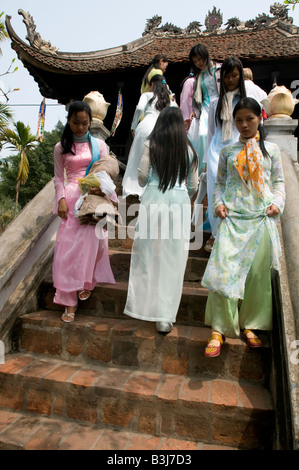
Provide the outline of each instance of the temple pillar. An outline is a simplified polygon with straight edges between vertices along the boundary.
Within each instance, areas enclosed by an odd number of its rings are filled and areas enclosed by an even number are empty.
[[[103,125],[105,124],[100,123],[98,119],[92,119],[90,130],[91,135],[105,142],[108,137],[110,136],[110,131]]]
[[[271,117],[264,121],[265,139],[278,145],[281,151],[285,151],[290,157],[293,162],[298,162],[298,145],[297,138],[293,135],[298,125],[298,120],[293,119],[289,118],[279,118]]]

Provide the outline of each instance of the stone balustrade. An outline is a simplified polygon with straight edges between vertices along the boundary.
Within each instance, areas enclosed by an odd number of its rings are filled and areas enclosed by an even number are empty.
[[[36,292],[40,281],[52,258],[56,232],[59,222],[58,217],[52,214],[54,198],[54,184],[51,180],[17,216],[6,229],[0,238],[0,339],[5,342],[9,341],[8,334],[11,326],[19,315],[30,312],[36,303]]]
[[[278,118],[271,118],[265,121],[264,126],[267,140],[277,144],[280,148],[286,187],[286,200],[284,212],[281,217],[281,223],[279,228],[283,254],[281,261],[280,279],[282,308],[282,317],[281,322],[284,345],[280,345],[282,353],[284,353],[288,374],[291,412],[292,418],[294,447],[299,449],[299,247],[298,243],[299,237],[299,219],[298,215],[299,199],[298,158],[297,139],[292,135],[298,125],[298,120]]]

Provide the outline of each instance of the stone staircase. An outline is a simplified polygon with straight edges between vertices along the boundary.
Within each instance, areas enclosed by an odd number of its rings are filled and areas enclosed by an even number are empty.
[[[75,322],[67,325],[60,320],[61,308],[52,302],[54,292],[50,270],[39,285],[39,310],[19,317],[12,331],[12,349],[0,367],[0,449],[28,449],[161,450],[240,449],[271,449],[273,444],[275,415],[268,387],[272,350],[268,347],[252,352],[242,340],[228,339],[223,346],[220,357],[213,359],[204,358],[204,348],[211,332],[203,323],[207,291],[199,284],[209,255],[203,250],[190,251],[185,277],[184,287],[176,324],[171,333],[165,336],[157,333],[154,324],[131,319],[123,314],[128,282],[131,240],[110,240],[110,256],[112,268],[117,281],[116,285],[98,285],[89,300],[80,303]]]

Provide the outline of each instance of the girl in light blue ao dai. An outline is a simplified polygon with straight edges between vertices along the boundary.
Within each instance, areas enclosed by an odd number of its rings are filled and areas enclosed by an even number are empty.
[[[211,101],[218,97],[219,87],[218,79],[220,64],[214,64],[210,59],[209,53],[207,49],[204,45],[199,43],[192,47],[189,54],[189,59],[191,66],[192,73],[184,80],[182,90],[180,97],[180,105],[183,115],[186,129],[188,136],[194,147],[197,153],[199,161],[198,171],[199,175],[204,171],[205,165],[203,161],[207,139],[208,131],[208,118],[209,108]]]
[[[253,330],[272,330],[271,268],[279,270],[280,243],[276,225],[277,218],[283,210],[285,201],[285,187],[280,152],[276,144],[264,141],[261,124],[262,118],[260,105],[252,98],[244,98],[235,106],[233,114],[236,127],[240,134],[239,141],[226,147],[221,151],[212,205],[214,214],[220,221],[214,246],[201,283],[210,290],[206,306],[205,323],[212,327],[212,335],[204,354],[209,357],[218,357],[225,336],[236,338],[242,334],[250,347],[262,347],[262,342]],[[238,311],[238,299],[242,299],[241,311]]]
[[[197,156],[186,135],[182,114],[180,108],[166,107],[160,114],[154,129],[144,146],[138,173],[138,181],[141,187],[145,189],[141,199],[134,240],[132,248],[128,292],[124,313],[137,319],[156,322],[157,330],[163,333],[171,331],[179,306],[182,293],[184,276],[189,250],[191,218],[191,207],[190,198],[196,193],[198,185]]]

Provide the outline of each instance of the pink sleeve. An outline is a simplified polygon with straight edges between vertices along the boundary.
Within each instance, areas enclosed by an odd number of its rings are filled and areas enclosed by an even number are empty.
[[[189,119],[192,112],[192,101],[194,85],[194,78],[188,78],[184,83],[180,97],[180,108],[182,112],[184,120],[184,121]]]
[[[106,144],[103,140],[99,139],[97,139],[99,144],[100,151],[100,155],[108,155],[108,149]]]
[[[58,203],[60,199],[65,197],[64,182],[64,160],[62,152],[62,148],[60,143],[57,143],[54,149],[54,180],[55,194],[55,198],[53,212],[55,214],[57,214]]]

